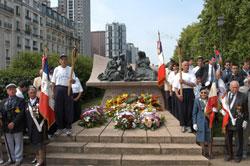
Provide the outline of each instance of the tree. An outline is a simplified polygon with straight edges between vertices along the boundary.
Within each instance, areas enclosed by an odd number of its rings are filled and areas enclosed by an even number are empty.
[[[235,62],[242,63],[244,59],[250,57],[249,51],[250,47],[250,16],[250,0],[204,0],[204,7],[202,11],[198,17],[200,22],[188,26],[184,28],[179,40],[183,46],[184,56],[189,57],[196,57],[200,55],[208,59],[212,53],[213,55],[213,48],[215,44],[220,51],[221,51],[224,59],[230,59]],[[217,23],[219,15],[224,17],[224,22],[223,26],[219,27]],[[176,49],[173,56],[176,58]]]

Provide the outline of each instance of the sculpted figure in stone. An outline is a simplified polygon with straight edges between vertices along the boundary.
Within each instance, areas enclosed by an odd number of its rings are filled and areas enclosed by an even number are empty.
[[[156,75],[152,68],[150,66],[150,61],[148,57],[147,58],[145,52],[139,51],[138,54],[138,58],[136,62],[136,66],[135,70],[136,74],[136,80],[143,81],[152,81],[156,80]]]
[[[118,81],[122,80],[121,75],[120,77],[120,72],[118,71],[119,65],[117,61],[118,60],[118,56],[114,56],[107,64],[106,68],[104,73],[99,74],[98,79],[102,81]]]

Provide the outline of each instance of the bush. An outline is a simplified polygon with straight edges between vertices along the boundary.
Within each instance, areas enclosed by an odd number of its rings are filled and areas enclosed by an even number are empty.
[[[29,85],[33,83],[33,79],[38,76],[38,73],[41,67],[41,63],[42,53],[30,52],[20,52],[15,56],[11,62],[10,67],[4,70],[0,70],[0,100],[6,97],[6,93],[5,86],[11,82],[18,84],[19,81],[24,80],[28,81]],[[79,78],[85,90],[82,99],[84,100],[95,97],[102,95],[102,91],[96,88],[86,88],[85,86],[85,82],[89,79],[92,69],[93,60],[91,57],[83,56],[79,56],[75,67],[75,72],[76,74]],[[54,68],[59,65],[58,60],[58,54],[53,53],[48,55],[48,58],[49,68]],[[71,62],[69,57],[69,63]]]

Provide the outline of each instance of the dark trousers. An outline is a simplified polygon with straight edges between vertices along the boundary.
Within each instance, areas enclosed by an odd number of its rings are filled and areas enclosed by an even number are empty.
[[[192,127],[192,113],[194,101],[194,96],[193,89],[183,89],[183,99],[182,103],[178,98],[178,112],[179,114],[180,126]]]
[[[236,147],[236,158],[240,158],[240,159],[242,158],[243,150],[243,128],[241,128],[234,130],[228,129],[228,126],[226,129],[225,140],[225,144],[226,146],[225,151],[226,155],[233,157],[233,135],[236,134],[237,134],[238,139],[234,139],[238,141],[239,142],[235,143]]]
[[[165,105],[166,109],[172,113],[172,97],[170,95],[170,91],[165,91]]]
[[[73,119],[74,122],[80,119],[81,109],[80,101],[79,100],[77,101],[73,101],[74,114]],[[74,98],[78,96],[79,93],[76,93],[74,94],[73,95]]]
[[[55,105],[56,121],[57,127],[58,129],[62,129],[66,128],[67,129],[71,129],[71,125],[73,121],[73,98],[72,96],[68,96],[67,92],[68,90],[68,88],[64,86],[56,86],[55,89]]]
[[[178,106],[179,102],[177,97],[176,96],[175,92],[173,92],[172,97],[172,113],[179,121],[179,110]]]

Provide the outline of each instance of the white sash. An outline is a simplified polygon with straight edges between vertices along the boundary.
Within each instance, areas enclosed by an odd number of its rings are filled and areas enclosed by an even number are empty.
[[[229,115],[233,126],[235,126],[236,123],[236,119],[234,119],[231,112],[231,108],[232,108],[235,102],[237,95],[236,93],[234,96],[234,97],[229,106]],[[228,93],[228,101],[230,97],[230,96],[232,93],[230,93],[232,92]]]
[[[29,109],[28,107],[31,116],[35,124],[38,131],[41,132],[42,132],[42,127],[44,123],[44,118],[40,124],[39,124],[37,120],[34,116],[33,113],[32,108],[29,103],[28,105]]]

